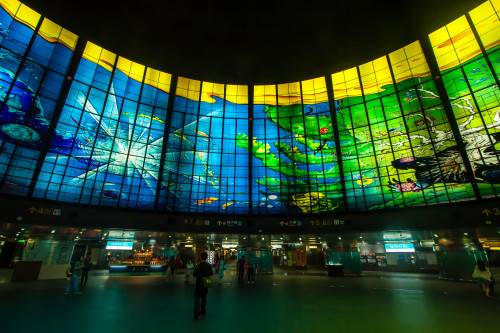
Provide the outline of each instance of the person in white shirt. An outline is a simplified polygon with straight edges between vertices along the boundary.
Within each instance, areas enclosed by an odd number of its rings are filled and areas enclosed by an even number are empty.
[[[476,279],[479,283],[483,291],[488,298],[494,298],[491,294],[491,284],[493,280],[493,277],[491,272],[489,269],[482,260],[477,260],[477,264],[474,270],[472,277]]]

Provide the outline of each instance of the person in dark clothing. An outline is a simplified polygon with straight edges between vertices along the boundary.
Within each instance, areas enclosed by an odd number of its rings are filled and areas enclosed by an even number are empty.
[[[88,277],[88,273],[91,268],[92,263],[91,262],[91,258],[89,254],[83,261],[83,265],[81,270],[82,272],[81,280],[80,282],[80,286],[86,285]]]
[[[241,259],[239,259],[237,263],[238,275],[238,282],[243,282],[243,278],[245,270],[246,260],[244,254]]]
[[[196,279],[194,296],[195,300],[194,305],[194,319],[197,320],[200,315],[206,315],[206,309],[208,288],[203,287],[202,282],[202,277],[208,277],[213,275],[212,266],[206,262],[208,255],[206,252],[202,252],[200,258],[201,258],[201,262],[195,266],[194,270],[193,275]]]
[[[247,263],[248,269],[248,283],[254,283],[254,271],[255,261],[252,255],[253,254],[249,254],[249,258]]]

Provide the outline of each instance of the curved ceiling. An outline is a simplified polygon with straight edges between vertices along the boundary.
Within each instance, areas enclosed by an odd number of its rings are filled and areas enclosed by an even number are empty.
[[[312,78],[352,67],[374,59],[423,37],[481,4],[485,0],[360,0],[356,1],[336,0],[299,1],[281,0],[263,2],[259,1],[219,1],[214,3],[209,1],[109,0],[93,1],[71,0],[25,0],[24,3],[48,18],[77,34],[84,40],[88,40],[134,61],[165,71],[187,77],[215,82],[234,83],[280,83]]]

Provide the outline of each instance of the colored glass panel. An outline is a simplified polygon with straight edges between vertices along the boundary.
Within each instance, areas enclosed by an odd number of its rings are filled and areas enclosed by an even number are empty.
[[[170,211],[228,213],[248,213],[249,201],[248,190],[248,154],[245,150],[248,145],[247,141],[248,125],[248,86],[228,85],[205,82],[179,77],[175,97],[165,157],[165,166],[162,178],[165,182],[160,199],[160,207]]]
[[[34,29],[38,24],[40,15],[16,1],[0,1],[0,90],[1,94],[0,137],[0,191],[8,194],[26,195],[32,183],[35,169],[47,136],[49,127],[53,119],[56,106],[77,39],[76,35],[49,21],[44,19],[37,34],[34,34]],[[70,37],[72,41],[70,46],[62,40]]]
[[[154,208],[168,100],[168,92],[157,87],[170,87],[161,77],[171,77],[116,55],[88,42],[69,92],[52,141],[37,182],[34,195],[49,199],[89,204],[120,207],[150,209]]]
[[[310,213],[325,212],[344,209],[334,137],[334,132],[324,77],[306,81],[274,86],[255,86],[254,90],[253,145],[253,174],[252,185],[253,205],[252,212],[259,214],[296,213]]]
[[[463,52],[456,52],[456,60],[453,66],[445,68],[441,66],[442,77],[461,136],[469,160],[471,165],[474,179],[479,189],[482,198],[496,197],[500,188],[500,180],[496,175],[499,163],[498,153],[495,147],[500,134],[497,129],[500,119],[498,108],[500,92],[495,79],[495,67],[491,68],[490,64],[496,67],[500,60],[498,40],[498,17],[493,5],[488,1],[469,13],[480,39],[476,40],[470,27],[462,22],[462,36],[466,33],[467,44],[452,38],[448,47],[463,48],[467,45],[471,51]],[[457,186],[461,187],[470,182],[463,179],[464,170],[462,165],[457,165],[455,174]],[[481,42],[489,53],[489,63],[481,52],[476,50],[479,46]],[[457,27],[457,20],[439,30],[445,29],[451,31]],[[440,51],[441,44],[433,44],[434,52],[438,58]],[[452,147],[447,150],[451,152]]]

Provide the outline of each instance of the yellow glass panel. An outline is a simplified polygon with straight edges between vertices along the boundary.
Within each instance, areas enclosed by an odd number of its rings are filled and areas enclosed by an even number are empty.
[[[332,75],[334,97],[336,100],[347,97],[352,96],[361,96],[361,91],[360,84],[356,67],[340,72],[333,74]]]
[[[500,0],[490,0],[490,1],[492,4],[494,8],[497,13],[500,12]]]
[[[409,78],[423,77],[430,75],[430,71],[424,55],[421,48],[420,42],[418,41],[408,45],[403,48],[389,54],[389,56],[396,83],[400,82]]]
[[[500,44],[500,23],[499,19],[495,10],[490,2],[486,2],[481,5],[477,7],[473,10],[469,12],[471,18],[480,37],[485,49],[490,49]]]
[[[303,101],[301,99],[300,82],[293,82],[295,83],[283,84],[278,84],[278,105],[288,105],[299,104]]]
[[[201,98],[201,102],[214,103],[217,101],[214,97],[218,97],[222,99],[224,98],[224,84],[219,84],[207,82],[203,82]]]
[[[479,54],[480,54],[479,46],[464,15],[446,26],[429,35],[436,59],[441,71],[450,68],[467,61]]]
[[[374,94],[378,93],[383,90],[382,87],[388,84],[392,84],[392,78],[389,67],[386,57],[381,57],[371,62],[364,64],[359,67],[361,76],[361,80],[363,84],[363,88],[365,95]]]
[[[84,58],[97,64],[110,71],[112,71],[116,58],[115,54],[96,45],[88,41],[83,54]]]
[[[42,16],[35,11],[23,4],[21,4],[21,5],[16,14],[16,15],[15,19],[22,23],[23,23],[34,29],[38,23],[41,17]]]
[[[21,5],[22,4],[18,1],[14,0],[0,0],[0,5],[13,17],[15,17],[15,15]]]
[[[277,94],[275,85],[256,85],[258,86],[254,86],[254,104],[264,104],[275,105],[277,104],[277,100],[276,95]]]
[[[239,104],[248,104],[248,86],[246,85],[226,85],[226,100],[232,103]]]
[[[328,96],[326,86],[326,82],[324,76],[319,78],[303,81],[302,82],[302,97],[304,104],[313,104],[320,103],[328,101]]]
[[[119,57],[117,63],[116,68],[121,71],[126,75],[131,78],[141,83],[144,75],[145,66],[135,63],[125,58],[121,57]]]
[[[147,68],[144,83],[159,89],[167,93],[171,92],[170,91],[171,79],[172,74],[161,72],[157,70],[151,68]]]
[[[492,5],[489,1],[487,1],[469,12],[470,15],[473,22],[476,24],[490,17],[490,16],[495,14],[495,11]]]
[[[41,37],[50,42],[53,43],[59,42],[67,47],[72,50],[75,48],[78,37],[77,35],[63,28],[57,24],[45,18],[42,23],[40,29],[38,33]]]
[[[195,101],[199,101],[199,94],[201,86],[201,81],[189,79],[187,78],[179,77],[177,82],[176,95],[182,97],[190,99]]]

